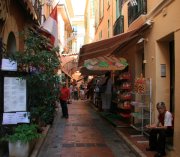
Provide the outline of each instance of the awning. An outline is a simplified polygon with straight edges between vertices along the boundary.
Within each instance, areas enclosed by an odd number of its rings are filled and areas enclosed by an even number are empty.
[[[108,71],[101,71],[93,70],[89,70],[85,67],[81,67],[80,71],[81,75],[89,76],[92,75],[103,75]]]
[[[63,73],[65,73],[68,77],[72,79],[72,76],[68,73],[66,69],[62,68],[61,69]]]
[[[84,63],[84,67],[85,67],[89,70],[104,71],[109,71],[120,70],[124,70],[128,65],[127,60],[124,58],[119,58],[111,56],[107,57],[99,57],[91,59],[85,60]]]
[[[118,49],[118,50],[122,47],[126,46],[129,42],[135,39],[143,37],[142,36],[142,32],[146,29],[152,24],[148,21],[136,29],[133,30],[126,33],[123,33],[119,35],[114,36],[114,37],[99,41],[84,45],[80,50],[78,66],[82,66],[83,65],[85,60],[102,56],[109,56]]]
[[[64,67],[67,63],[71,62],[77,58],[77,55],[73,55],[69,56],[61,56],[61,66]]]

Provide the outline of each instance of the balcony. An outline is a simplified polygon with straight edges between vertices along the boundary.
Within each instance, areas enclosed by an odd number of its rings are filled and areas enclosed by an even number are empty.
[[[141,15],[144,14],[148,13],[147,12],[147,0],[136,0],[137,4],[138,5],[131,5],[131,3],[128,3],[128,25],[129,25]]]
[[[113,35],[115,35],[120,34],[124,32],[124,16],[122,15],[120,15],[118,19],[116,21],[113,28]]]

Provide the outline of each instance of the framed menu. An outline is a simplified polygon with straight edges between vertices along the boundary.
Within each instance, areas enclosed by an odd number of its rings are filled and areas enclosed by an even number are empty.
[[[17,71],[17,62],[16,61],[12,61],[8,59],[4,59],[3,57],[1,67],[2,72],[3,71]]]
[[[26,101],[27,103],[26,96],[26,80],[18,77],[4,77],[4,112],[11,112],[22,111],[26,111]]]
[[[30,118],[29,120],[30,113],[28,112],[14,112],[16,113],[12,112],[10,113],[3,113],[3,119],[2,124],[6,124],[4,125],[8,124],[12,124],[25,123],[30,123]]]

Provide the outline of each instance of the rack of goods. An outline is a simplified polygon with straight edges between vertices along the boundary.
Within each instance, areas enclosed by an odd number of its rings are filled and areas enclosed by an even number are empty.
[[[121,116],[123,120],[124,120],[129,123],[130,123],[131,115],[132,105],[131,107],[132,96],[132,92],[131,94],[132,89],[131,76],[130,72],[121,72],[118,79],[119,83],[119,86],[117,98],[117,114]]]
[[[152,104],[151,97],[151,87],[152,85],[150,77],[145,79],[141,74],[141,77],[136,79],[134,85],[134,89],[132,92],[133,99],[131,102],[132,107],[133,105],[134,111],[131,115],[132,115],[133,119],[132,127],[141,132],[141,134],[145,133],[144,127],[148,124],[151,124],[151,108]]]

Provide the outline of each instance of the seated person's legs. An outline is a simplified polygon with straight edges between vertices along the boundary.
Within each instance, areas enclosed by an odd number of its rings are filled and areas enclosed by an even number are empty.
[[[157,139],[158,131],[154,129],[153,129],[149,131],[149,148],[146,149],[149,151],[157,150],[156,149],[157,143]]]
[[[157,146],[157,152],[161,154],[161,155],[165,155],[165,149],[166,135],[166,130],[163,129],[158,131],[159,133],[158,132],[159,137],[158,135]]]

